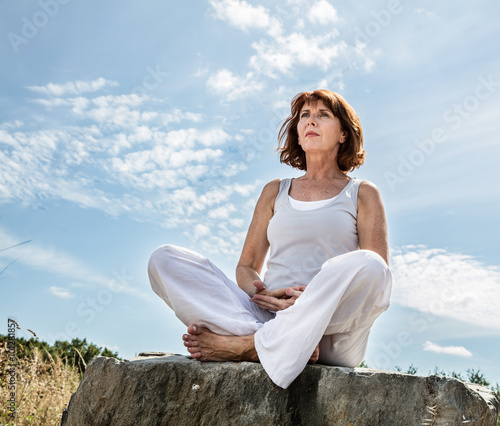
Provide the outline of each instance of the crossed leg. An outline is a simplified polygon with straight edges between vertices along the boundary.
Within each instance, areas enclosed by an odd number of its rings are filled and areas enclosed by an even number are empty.
[[[185,346],[194,359],[202,361],[260,361],[273,382],[284,389],[294,380],[308,362],[318,358],[317,347],[323,336],[345,334],[351,337],[352,331],[369,327],[380,313],[387,308],[390,292],[390,271],[380,256],[364,249],[340,255],[327,261],[294,305],[276,314],[257,308],[249,299],[248,295],[241,290],[207,259],[194,252],[173,246],[163,246],[154,252],[150,259],[148,272],[153,290],[172,308],[180,320],[188,326],[188,333],[183,336]],[[340,341],[334,340],[331,345],[321,346],[321,361],[336,364],[340,361],[347,366],[356,365],[359,356],[363,357],[367,334],[359,341],[350,337],[339,346]],[[333,351],[336,356],[328,357],[328,351]],[[356,347],[354,357],[352,347]]]
[[[207,328],[192,323],[188,328],[188,334],[183,335],[184,344],[193,358],[202,361],[252,361],[257,362],[259,359],[255,348],[253,335],[241,336],[235,336],[221,335],[214,333]]]
[[[253,335],[243,336],[233,336],[221,335],[214,333],[207,328],[192,323],[188,328],[188,334],[183,335],[184,344],[193,358],[202,361],[247,361],[258,362],[259,360],[255,347]],[[311,363],[317,362],[319,355],[319,344],[315,349],[309,361]]]

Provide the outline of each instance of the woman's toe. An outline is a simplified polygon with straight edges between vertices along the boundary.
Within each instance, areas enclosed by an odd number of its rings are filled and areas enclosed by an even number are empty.
[[[201,327],[196,324],[191,324],[188,328],[188,333],[192,335],[196,335],[201,334]]]

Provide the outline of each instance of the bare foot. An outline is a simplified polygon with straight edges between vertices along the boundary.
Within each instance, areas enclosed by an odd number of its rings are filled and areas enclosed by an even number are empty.
[[[317,362],[319,358],[319,344],[315,349],[308,362],[308,363],[313,364]]]
[[[188,334],[183,335],[184,344],[193,358],[202,361],[258,361],[258,357],[255,348],[253,335],[243,336],[231,336],[221,335],[214,333],[207,328],[193,324],[188,327]]]

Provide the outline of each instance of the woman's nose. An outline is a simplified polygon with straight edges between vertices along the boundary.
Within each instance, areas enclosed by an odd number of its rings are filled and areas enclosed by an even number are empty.
[[[312,125],[315,126],[316,124],[316,120],[314,116],[312,115],[314,114],[310,114],[308,118],[307,123],[308,125]]]

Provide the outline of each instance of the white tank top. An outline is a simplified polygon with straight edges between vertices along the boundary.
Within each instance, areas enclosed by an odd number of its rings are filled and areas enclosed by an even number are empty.
[[[274,214],[268,224],[267,235],[270,245],[270,256],[267,263],[267,269],[263,280],[267,288],[272,289],[303,285],[307,285],[318,272],[325,261],[335,256],[359,249],[359,244],[357,230],[357,195],[361,180],[353,178],[339,194],[327,203],[313,210],[300,210],[293,207],[290,202],[289,193],[291,178],[281,179],[278,195],[275,200]]]
[[[335,197],[333,197],[329,199],[314,201],[304,201],[296,200],[290,196],[288,196],[291,207],[297,210],[314,210],[324,206],[331,202]]]

